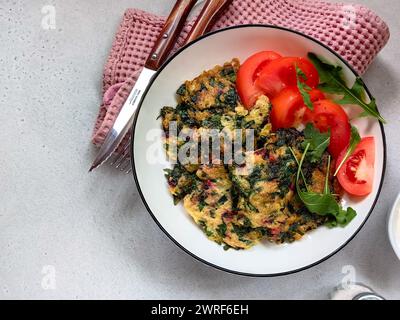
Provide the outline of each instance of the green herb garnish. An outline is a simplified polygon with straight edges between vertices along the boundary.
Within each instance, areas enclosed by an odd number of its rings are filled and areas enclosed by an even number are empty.
[[[311,144],[307,144],[299,164],[296,179],[296,187],[298,195],[301,200],[310,212],[316,214],[323,216],[327,216],[329,215],[335,218],[335,220],[330,222],[329,226],[333,227],[338,225],[343,227],[347,225],[356,215],[355,210],[350,207],[344,210],[331,193],[329,187],[329,182],[330,160],[328,162],[327,175],[325,181],[324,193],[318,193],[310,191],[303,191],[299,183],[302,172],[302,166],[306,155]],[[306,184],[306,181],[303,182]]]
[[[357,77],[354,84],[351,88],[348,87],[344,79],[342,71],[342,67],[333,65],[323,60],[313,53],[309,53],[308,57],[317,69],[320,79],[320,83],[319,88],[323,91],[329,93],[342,95],[342,99],[335,101],[340,104],[355,104],[361,106],[364,111],[360,116],[371,116],[376,118],[383,123],[386,122],[377,109],[376,102],[372,96],[370,103],[366,103],[363,98],[364,92],[364,84],[361,78]]]
[[[306,80],[307,82],[307,78],[303,71],[296,65],[295,66],[296,72],[297,86],[300,93],[306,106],[311,110],[313,110],[313,105],[308,91],[312,90],[311,89],[305,82]],[[302,79],[304,82],[301,81]]]
[[[200,199],[198,206],[198,208],[201,212],[206,206],[208,204],[204,201],[206,200]]]
[[[205,127],[205,128],[222,130],[223,128],[222,124],[221,123],[221,115],[217,114],[212,114],[211,116],[207,118],[202,121],[201,126]]]
[[[224,98],[224,103],[230,106],[231,106],[235,107],[237,103],[238,97],[238,96],[235,89],[233,88],[231,88],[225,93]]]
[[[227,244],[226,243],[223,247],[224,252],[225,251],[229,251],[227,250],[232,249],[238,250],[234,248]]]
[[[345,155],[344,157],[338,166],[334,174],[334,176],[336,176],[341,168],[348,158],[354,151],[357,146],[361,140],[360,134],[359,133],[356,127],[352,126],[351,129],[351,135],[350,142]]]
[[[218,201],[218,205],[223,205],[228,199],[226,195],[223,195]]]
[[[178,89],[176,93],[178,94],[176,95],[183,96],[187,94],[187,91],[186,84],[182,84]]]
[[[238,236],[239,240],[243,241],[243,237],[245,236],[253,230],[251,227],[252,226],[241,226],[234,224],[232,224],[232,228],[231,232],[236,233]]]
[[[227,225],[225,223],[221,223],[223,224],[218,225],[217,230],[218,234],[222,237],[225,237],[227,229]]]
[[[213,234],[213,232],[208,229],[205,221],[201,220],[197,223],[200,225],[207,237],[211,237]]]
[[[311,163],[315,163],[319,161],[328,146],[330,142],[330,132],[322,133],[310,123],[305,126],[304,132],[305,139],[303,143],[304,148],[309,143],[309,151],[310,151],[309,155]]]

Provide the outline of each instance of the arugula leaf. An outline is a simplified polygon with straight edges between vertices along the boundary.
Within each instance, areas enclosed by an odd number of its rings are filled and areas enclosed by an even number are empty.
[[[291,152],[295,160],[298,167],[300,166],[300,164],[292,147],[289,147],[289,149]],[[309,189],[303,172],[301,170],[301,176],[303,180],[303,182],[308,193]]]
[[[310,123],[308,123],[305,128],[304,132],[305,139],[303,143],[304,148],[309,143],[309,151],[311,151],[310,156],[310,162],[314,163],[318,162],[321,158],[323,154],[328,146],[330,142],[330,132],[322,133],[317,129]]]
[[[325,179],[324,194],[328,194],[330,193],[329,182],[329,175],[331,162],[331,158],[329,155],[328,160],[327,173]]]
[[[349,145],[345,155],[343,159],[338,166],[334,174],[335,177],[338,173],[340,169],[349,157],[354,151],[357,146],[361,140],[360,134],[359,133],[356,127],[352,126],[351,129],[351,136]]]
[[[306,106],[311,110],[313,110],[313,105],[309,94],[310,93],[306,92],[312,89],[305,83],[303,83],[308,80],[307,79],[307,78],[303,71],[296,65],[295,66],[296,72],[297,86],[300,93]],[[303,80],[304,82],[300,82]]]
[[[356,216],[357,214],[355,210],[353,208],[349,207],[348,206],[347,210],[344,210],[340,208],[340,210],[337,216],[336,215],[336,220],[331,221],[326,225],[329,227],[335,227],[339,225],[340,226],[345,226],[351,222]]]
[[[363,98],[364,92],[364,84],[361,78],[357,77],[355,82],[351,88],[348,87],[343,78],[342,67],[333,65],[323,60],[313,53],[309,53],[308,57],[316,68],[319,74],[321,83],[318,87],[324,92],[343,95],[341,99],[335,102],[342,104],[356,104],[362,107],[365,111],[359,116],[371,116],[376,118],[383,123],[387,123],[385,120],[380,114],[377,108],[375,99],[372,97],[370,103],[366,103]]]
[[[324,193],[319,193],[307,191],[302,191],[299,182],[302,171],[302,166],[307,152],[310,146],[308,143],[299,164],[296,179],[296,187],[298,195],[300,199],[311,213],[317,214],[323,216],[331,215],[336,219],[328,225],[332,227],[339,225],[343,227],[347,225],[356,215],[355,210],[349,207],[345,211],[341,206],[336,200],[334,196],[330,192],[328,182],[328,177],[326,178],[325,183]],[[327,171],[327,176],[329,176],[330,162],[329,160]]]

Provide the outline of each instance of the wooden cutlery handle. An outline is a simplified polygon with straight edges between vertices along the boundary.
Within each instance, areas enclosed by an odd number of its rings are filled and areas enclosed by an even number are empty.
[[[196,0],[178,0],[175,4],[163,27],[159,36],[150,54],[148,59],[145,64],[145,67],[153,70],[157,70],[166,59],[176,40],[181,31],[188,16],[191,10],[196,2]]]
[[[224,10],[233,0],[207,0],[204,6],[186,40],[185,43],[186,44],[194,40],[207,32],[209,27],[218,14]]]

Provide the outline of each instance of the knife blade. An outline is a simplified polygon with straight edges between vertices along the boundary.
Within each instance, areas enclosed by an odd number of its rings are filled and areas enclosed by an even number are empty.
[[[127,100],[122,107],[111,130],[108,133],[89,171],[91,172],[109,159],[123,139],[130,128],[131,128],[135,112],[147,87],[150,82],[152,77],[163,63],[167,57],[183,27],[184,23],[197,0],[177,0],[160,33],[140,75]]]
[[[143,68],[134,87],[120,111],[114,124],[108,133],[89,171],[90,172],[92,171],[109,159],[109,158],[118,147],[121,142],[132,125],[134,117],[133,116],[140,102],[144,92],[156,71],[147,68]]]

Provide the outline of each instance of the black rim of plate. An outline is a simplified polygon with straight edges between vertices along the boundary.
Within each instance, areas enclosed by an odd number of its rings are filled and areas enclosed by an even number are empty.
[[[136,172],[134,152],[134,141],[137,119],[141,109],[143,102],[146,97],[149,90],[163,69],[182,52],[187,48],[199,41],[215,34],[223,32],[227,30],[253,27],[257,27],[277,29],[293,33],[306,38],[325,48],[333,54],[352,71],[355,76],[359,78],[359,74],[338,54],[326,45],[315,39],[298,31],[272,25],[258,24],[245,24],[247,25],[234,26],[214,31],[206,34],[181,48],[170,57],[167,60],[160,68],[153,77],[144,93],[138,108],[136,112],[132,129],[131,148],[132,170],[137,189],[144,204],[147,210],[161,230],[181,249],[188,254],[199,261],[207,265],[226,272],[238,275],[253,277],[274,277],[292,274],[311,268],[321,263],[330,258],[341,250],[358,234],[369,218],[377,202],[383,185],[386,168],[386,160],[387,154],[386,139],[383,125],[380,121],[379,123],[381,130],[384,151],[383,160],[383,166],[380,184],[376,196],[369,212],[360,226],[346,242],[331,253],[319,260],[306,266],[296,269],[279,273],[267,274],[247,273],[228,269],[214,264],[199,257],[187,249],[171,236],[165,229],[157,219],[151,210],[143,194],[139,184]],[[363,86],[369,97],[372,97],[371,93],[365,85]]]

